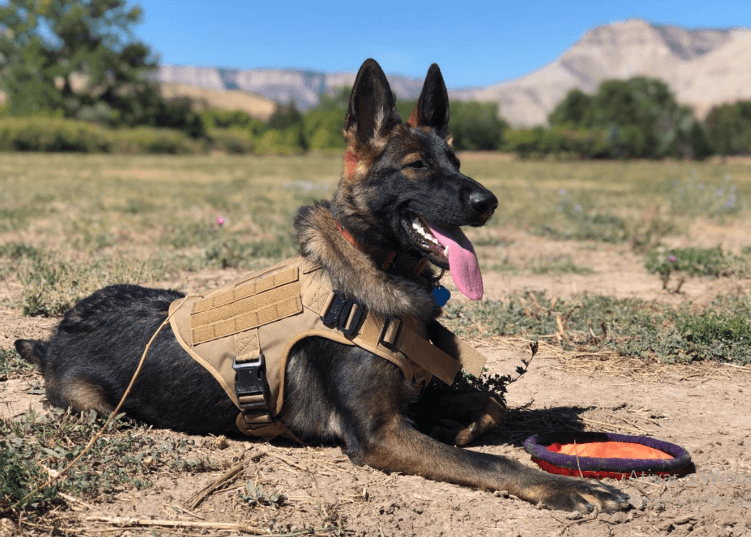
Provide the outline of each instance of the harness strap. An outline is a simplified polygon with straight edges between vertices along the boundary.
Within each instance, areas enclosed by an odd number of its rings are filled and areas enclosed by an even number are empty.
[[[355,314],[360,307],[355,303],[351,308],[345,321],[338,326],[342,332],[351,334],[352,339],[357,345],[370,350],[375,350],[377,354],[399,351],[410,360],[447,384],[452,384],[458,371],[463,368],[476,377],[481,375],[485,358],[436,321],[436,339],[434,344],[418,334],[400,318],[395,316],[384,317],[368,310],[359,327],[351,325],[353,320],[358,320],[359,315]],[[335,300],[337,293],[317,284],[311,284],[303,294],[302,301],[304,306],[325,317]],[[452,351],[453,356],[444,351]]]

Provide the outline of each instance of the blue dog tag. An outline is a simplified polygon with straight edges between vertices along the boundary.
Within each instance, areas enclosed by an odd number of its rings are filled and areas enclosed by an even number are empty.
[[[440,285],[432,289],[431,293],[435,301],[439,307],[443,307],[447,303],[451,296],[450,291],[444,287]]]

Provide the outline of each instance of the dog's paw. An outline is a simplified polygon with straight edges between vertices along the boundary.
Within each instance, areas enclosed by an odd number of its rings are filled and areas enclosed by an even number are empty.
[[[548,482],[532,488],[531,493],[527,499],[533,503],[541,502],[546,508],[589,513],[596,510],[603,512],[614,512],[627,509],[629,505],[629,496],[616,488],[596,480],[557,477]]]
[[[506,406],[493,396],[489,397],[485,407],[481,412],[477,412],[472,422],[467,425],[461,424],[449,419],[440,420],[439,424],[432,428],[430,435],[434,438],[446,444],[458,446],[465,446],[480,437],[487,431],[499,426],[503,422],[506,412]]]

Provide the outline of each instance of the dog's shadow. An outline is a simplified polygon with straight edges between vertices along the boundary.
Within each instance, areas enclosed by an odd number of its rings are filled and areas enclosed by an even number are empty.
[[[540,434],[556,432],[584,432],[586,425],[581,415],[593,408],[591,407],[565,406],[540,409],[529,409],[525,408],[509,409],[502,424],[496,428],[490,430],[469,445],[474,446],[511,445],[521,448],[528,437]]]
[[[522,447],[527,438],[539,434],[557,432],[585,432],[585,422],[580,416],[593,408],[591,407],[570,406],[572,407],[556,407],[541,409],[532,409],[520,408],[508,410],[503,423],[499,426],[486,432],[481,436],[465,447],[495,446],[507,446]],[[273,439],[273,444],[286,447],[302,446],[301,444],[291,439],[280,437]],[[336,442],[313,442],[312,446],[336,446]],[[241,434],[237,434],[237,439],[248,438]]]

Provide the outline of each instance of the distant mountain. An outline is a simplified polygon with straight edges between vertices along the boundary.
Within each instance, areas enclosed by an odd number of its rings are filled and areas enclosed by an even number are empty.
[[[156,75],[158,81],[167,83],[194,86],[217,91],[226,90],[241,90],[262,96],[281,104],[286,104],[293,100],[300,109],[306,109],[318,104],[320,94],[334,92],[337,88],[352,86],[357,73],[328,73],[304,70],[277,70],[269,69],[247,70],[226,69],[209,67],[193,67],[165,65],[160,67]],[[388,75],[393,92],[401,99],[416,98],[419,94],[423,81],[400,76]]]
[[[703,117],[714,104],[751,98],[751,29],[701,29],[689,30],[678,27],[654,25],[642,20],[635,19],[599,27],[590,31],[555,61],[525,76],[464,94],[464,98],[500,102],[502,115],[515,125],[533,125],[545,122],[548,114],[570,89],[579,88],[586,92],[594,92],[601,81],[608,79],[624,79],[639,75],[660,78],[668,83],[676,95],[678,101],[692,106],[699,117]]]
[[[521,77],[484,88],[449,90],[453,99],[473,99],[499,102],[502,115],[514,126],[527,126],[545,123],[548,114],[570,89],[579,88],[586,92],[594,92],[602,79],[624,79],[639,75],[661,78],[668,83],[680,102],[691,105],[699,117],[703,117],[714,104],[751,98],[751,29],[686,29],[678,27],[657,25],[637,19],[600,26],[590,31],[552,63]],[[239,70],[166,65],[160,68],[156,76],[159,81],[220,91],[239,90],[260,95],[278,103],[286,103],[293,99],[302,110],[314,106],[322,92],[331,92],[339,87],[352,85],[356,73],[330,73],[296,70]],[[389,75],[389,80],[398,99],[415,99],[419,94],[423,80]]]

